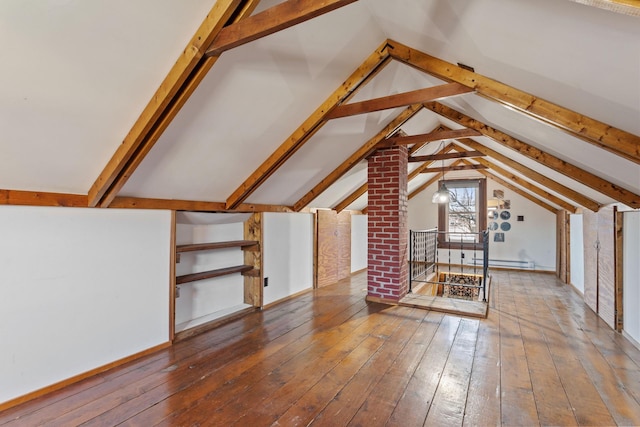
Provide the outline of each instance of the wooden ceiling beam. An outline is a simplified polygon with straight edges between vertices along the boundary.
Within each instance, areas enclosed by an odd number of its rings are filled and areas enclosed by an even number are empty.
[[[479,151],[461,151],[459,152],[437,154],[417,156],[413,156],[408,159],[409,162],[415,162],[434,161],[451,159],[464,158],[473,158],[482,157],[486,155]]]
[[[378,74],[390,61],[386,43],[384,43],[373,52],[354,72],[351,76],[332,93],[295,131],[227,198],[226,205],[228,209],[234,208],[248,197],[317,132],[327,121],[326,116],[334,107],[355,95],[360,88]]]
[[[470,148],[481,152],[485,154],[489,157],[511,168],[530,180],[545,188],[549,189],[578,204],[593,211],[598,211],[601,205],[597,202],[572,189],[567,187],[544,175],[533,170],[510,158],[474,140],[468,139],[462,139],[459,142]]]
[[[455,139],[478,136],[483,136],[479,131],[472,129],[457,129],[455,130],[441,130],[419,135],[405,136],[394,136],[389,138],[384,142],[390,146],[397,145],[425,144],[430,142],[439,141],[450,139]]]
[[[512,183],[516,184],[550,202],[572,213],[577,212],[577,207],[533,184],[510,172],[486,159],[479,159],[476,161],[487,167],[485,168],[500,175]],[[462,150],[459,146],[455,148]]]
[[[434,183],[438,181],[442,177],[437,174],[436,175],[410,193],[408,196],[409,200]],[[431,164],[434,162],[432,161],[427,161],[422,165],[421,165],[413,171],[408,175],[408,183],[416,177]],[[364,190],[360,195],[364,194],[368,189],[368,183],[366,183],[353,193],[348,198],[355,196],[356,192]],[[441,149],[439,153],[443,154],[452,148],[452,144],[449,144]],[[451,166],[455,167],[461,164],[461,160],[459,159],[451,164]],[[361,212],[366,213],[366,208]],[[437,130],[441,128],[441,126],[435,129]],[[354,200],[360,196],[356,196]]]
[[[454,171],[471,170],[475,170],[486,169],[487,166],[480,164],[465,164],[461,165],[453,165],[442,167],[438,167],[426,168],[421,171],[421,173],[444,173]]]
[[[415,189],[410,193],[409,192],[408,199],[410,200],[417,195],[435,183],[439,181],[438,180],[442,178],[440,175],[437,174],[431,178],[427,181]],[[453,165],[451,166],[456,166],[461,165],[462,161],[461,160],[457,160],[451,164]]]
[[[88,205],[106,207],[110,204],[144,158],[208,71],[218,58],[203,58],[205,50],[224,26],[232,22],[242,19],[251,13],[260,0],[217,0],[213,7],[167,75],[133,126],[117,149],[88,192]]]
[[[505,146],[510,148],[527,157],[609,197],[633,208],[640,208],[640,196],[626,189],[619,186],[535,147],[530,145],[444,105],[437,102],[425,103],[426,108],[463,126],[478,130],[484,135]]]
[[[206,56],[218,56],[225,51],[250,42],[285,29],[352,3],[358,0],[288,0],[241,21],[223,28],[206,51]]]
[[[490,172],[485,170],[479,172],[488,178],[493,180],[501,185],[505,187],[536,204],[552,213],[557,214],[557,209],[545,202],[537,198],[515,186],[505,180]]]
[[[417,167],[411,172],[409,173],[408,178],[409,181],[415,178],[433,163],[433,161],[427,161]],[[439,151],[435,153],[437,155],[444,154],[450,151],[453,145],[454,144],[448,143],[443,147]],[[456,165],[460,163],[457,161],[452,163],[452,165]]]
[[[12,190],[0,189],[0,205],[13,205],[36,206],[48,206],[71,207],[87,207],[87,196],[83,195],[62,193],[42,192],[32,191]]]
[[[409,152],[409,156],[413,155],[415,153],[419,150],[424,146],[428,144],[430,142],[416,142],[410,147]],[[428,133],[436,133],[440,131],[444,130],[443,125],[439,125],[430,132]],[[409,136],[405,134],[403,135],[394,135],[397,136]],[[382,148],[382,144],[380,144],[378,148]]]
[[[338,213],[343,210],[352,203],[368,191],[368,182],[365,182],[364,184],[336,205],[333,209],[337,211]],[[420,148],[420,144],[416,144],[409,150],[409,154],[410,154]],[[442,126],[440,125],[433,130],[432,133],[442,130]],[[408,181],[416,177],[419,173],[415,173],[408,177]],[[426,167],[433,162],[429,161],[424,164],[423,168],[427,168]],[[384,142],[377,145],[375,149],[379,149]],[[399,133],[404,133],[401,129]],[[443,148],[443,152],[444,150],[447,148]]]
[[[602,9],[626,15],[640,17],[640,2],[637,0],[569,0],[574,2]]]
[[[470,89],[457,83],[449,83],[442,85],[436,86],[404,93],[386,96],[365,101],[348,104],[342,104],[334,108],[326,117],[327,120],[362,114],[389,109],[408,106],[414,104],[428,102],[434,100],[472,92]]]
[[[333,209],[338,213],[345,209],[352,203],[365,194],[368,190],[368,182],[366,182],[345,198],[338,203]]]
[[[520,112],[540,120],[569,133],[574,136],[636,163],[640,163],[640,136],[616,128],[525,92],[448,62],[444,61],[392,40],[388,40],[390,47],[389,51],[392,58],[448,82],[456,82],[475,90],[477,94],[510,107]]]
[[[258,212],[292,212],[292,208],[287,206],[262,204],[240,204],[237,208],[230,210],[226,208],[226,202],[220,202],[197,201],[187,200],[161,199],[127,197],[116,197],[109,207],[112,208],[135,209],[155,209],[185,211],[212,212],[235,212],[239,213]]]
[[[295,203],[293,207],[295,211],[299,211],[305,207],[312,201],[339,179],[346,174],[349,170],[376,150],[378,144],[395,131],[418,112],[422,107],[418,104],[407,108],[397,116],[386,126],[373,137],[364,144],[333,171],[323,179],[300,199]]]

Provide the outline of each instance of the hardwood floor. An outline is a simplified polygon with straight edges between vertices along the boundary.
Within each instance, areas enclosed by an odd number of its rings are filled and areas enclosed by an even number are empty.
[[[0,425],[15,426],[53,425],[68,426],[84,425],[179,426],[203,425],[282,426],[306,425],[321,426],[389,426],[592,425],[640,425],[640,352],[591,312],[574,292],[547,274],[523,273],[494,271],[488,319],[465,318],[407,307],[393,307],[364,302],[366,274],[303,295],[182,342],[157,353],[33,401],[0,413]]]

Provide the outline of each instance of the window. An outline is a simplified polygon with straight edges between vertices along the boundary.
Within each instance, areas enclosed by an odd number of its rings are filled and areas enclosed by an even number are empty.
[[[446,247],[452,245],[456,247],[470,247],[479,241],[477,234],[471,235],[465,233],[478,233],[486,229],[486,187],[484,179],[473,179],[471,180],[453,180],[445,181],[446,188],[450,191],[450,202],[439,205],[439,230],[448,232],[440,237],[440,247]]]

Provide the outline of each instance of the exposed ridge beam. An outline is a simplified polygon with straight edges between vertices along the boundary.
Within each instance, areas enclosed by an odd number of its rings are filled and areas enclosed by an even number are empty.
[[[478,159],[477,161],[491,171],[496,173],[502,176],[509,181],[534,193],[543,199],[548,201],[572,213],[577,212],[577,207],[531,183],[504,169],[486,159]],[[462,148],[456,146],[456,150],[463,150]]]
[[[462,151],[458,152],[437,154],[409,157],[408,162],[417,162],[432,161],[452,159],[465,158],[473,158],[482,157],[486,155],[481,152],[477,151]]]
[[[460,165],[453,165],[442,167],[425,168],[420,173],[440,173],[453,171],[474,170],[486,169],[487,166],[480,164],[464,164]]]
[[[237,208],[230,210],[226,208],[226,204],[222,202],[195,201],[191,200],[159,199],[128,197],[116,197],[109,208],[149,209],[160,209],[164,210],[212,212],[237,212],[241,213],[248,212],[292,212],[291,207],[278,205],[254,204],[240,204]]]
[[[515,186],[505,180],[490,172],[485,170],[479,172],[488,178],[493,180],[503,186],[513,191],[523,197],[531,201],[537,205],[553,213],[557,213],[557,209],[545,202],[537,198]]]
[[[88,192],[88,206],[108,207],[136,169],[208,71],[216,61],[215,57],[203,59],[204,51],[225,24],[242,19],[253,11],[259,0],[217,0],[213,7],[167,75],[133,126]]]
[[[293,207],[295,211],[299,211],[306,206],[345,174],[358,163],[374,152],[380,142],[395,131],[418,112],[422,109],[422,105],[415,105],[409,107],[402,112],[372,138],[365,143],[355,152],[326,177],[322,180],[308,192],[299,200],[295,203]]]
[[[14,205],[37,206],[49,206],[72,207],[87,207],[87,195],[31,191],[13,190],[0,189],[0,205]]]
[[[398,145],[425,144],[431,142],[452,139],[456,139],[469,137],[482,136],[482,134],[476,130],[472,129],[458,129],[454,130],[441,130],[419,135],[405,136],[396,136],[388,138],[385,142],[385,145],[389,143],[389,146]]]
[[[334,119],[373,112],[427,102],[434,100],[472,92],[472,90],[464,86],[457,83],[450,83],[442,85],[436,86],[404,93],[386,96],[365,101],[348,104],[343,104],[336,107],[326,116],[326,119]]]
[[[206,56],[217,56],[225,51],[258,39],[298,24],[349,4],[358,0],[288,0],[222,29],[206,52]]]
[[[394,59],[414,67],[429,74],[449,82],[453,81],[473,89],[480,95],[503,104],[565,131],[576,137],[621,156],[636,163],[640,163],[640,136],[616,128],[525,92],[429,55],[392,40],[388,40],[391,55]]]
[[[437,102],[425,103],[425,107],[463,126],[475,129],[495,141],[520,153],[533,160],[593,189],[633,208],[640,208],[640,196],[632,192],[595,175],[559,158],[519,140],[444,105]]]
[[[533,170],[510,158],[474,140],[468,139],[462,139],[459,142],[470,148],[481,152],[485,154],[489,157],[507,166],[521,174],[532,181],[543,187],[547,188],[588,209],[597,212],[601,206],[599,203],[570,188],[563,185],[555,181],[547,176]],[[514,175],[510,173],[508,176]]]
[[[338,213],[345,209],[352,203],[363,195],[368,191],[368,182],[365,183],[345,198],[338,203],[333,209]]]
[[[245,200],[302,146],[326,123],[326,116],[335,106],[350,99],[357,91],[361,87],[369,81],[387,65],[390,59],[385,42],[366,59],[343,84],[342,84],[295,130],[293,134],[278,147],[227,199],[226,204],[228,209],[233,208]]]

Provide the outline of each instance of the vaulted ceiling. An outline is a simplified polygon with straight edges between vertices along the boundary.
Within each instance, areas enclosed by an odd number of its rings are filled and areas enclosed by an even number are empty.
[[[398,143],[410,145],[412,156],[474,151],[482,157],[458,157],[410,163],[410,192],[414,194],[440,176],[435,166],[450,165],[465,169],[450,176],[486,175],[514,188],[548,209],[592,208],[618,201],[632,208],[640,208],[640,19],[636,1],[596,1],[542,0],[522,3],[509,0],[290,0],[286,1],[122,0],[6,0],[0,3],[0,51],[4,60],[0,72],[0,203],[208,210],[299,210],[307,207],[366,208],[366,156],[378,147]]]

